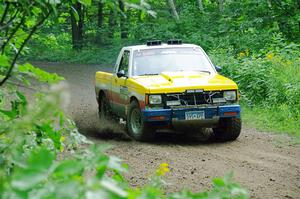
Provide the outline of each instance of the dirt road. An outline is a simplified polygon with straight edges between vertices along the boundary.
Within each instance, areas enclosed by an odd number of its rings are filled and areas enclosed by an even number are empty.
[[[110,125],[104,125],[99,122],[97,115],[97,107],[93,85],[94,73],[98,70],[105,70],[109,71],[110,69],[99,66],[47,63],[33,63],[50,72],[55,72],[65,77],[69,85],[69,91],[71,95],[71,103],[67,109],[67,113],[75,120],[81,132],[89,137],[98,144],[105,143],[112,144],[114,147],[107,152],[111,155],[115,155],[121,158],[129,165],[130,171],[126,176],[132,186],[140,186],[147,182],[147,177],[153,173],[160,163],[165,162],[170,164],[171,172],[166,176],[166,180],[169,184],[166,189],[168,193],[185,187],[193,191],[200,191],[210,188],[212,178],[223,175],[230,171],[234,171],[234,179],[250,191],[251,198],[300,198],[300,145],[295,145],[290,137],[268,133],[259,132],[254,129],[244,128],[240,137],[236,141],[227,143],[213,143],[193,141],[183,141],[177,136],[166,135],[162,136],[153,143],[141,143],[133,141],[123,134],[121,128]]]

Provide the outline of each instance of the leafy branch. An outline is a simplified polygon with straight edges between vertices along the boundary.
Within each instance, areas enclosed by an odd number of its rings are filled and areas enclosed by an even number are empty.
[[[27,37],[23,42],[18,50],[18,51],[14,57],[12,62],[9,68],[6,73],[4,78],[1,80],[0,85],[1,86],[8,80],[15,65],[17,60],[23,49],[32,36],[37,30],[44,22],[49,16],[51,13],[51,9],[47,14],[43,16],[39,22],[34,26]],[[24,21],[25,18],[23,17],[20,23],[15,30],[14,34]],[[4,52],[4,47],[2,50],[2,55]]]

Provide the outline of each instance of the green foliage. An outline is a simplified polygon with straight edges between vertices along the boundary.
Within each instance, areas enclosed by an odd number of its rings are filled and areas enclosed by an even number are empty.
[[[22,112],[26,111],[26,107],[27,103],[25,99],[25,97],[21,92],[17,91],[16,92],[16,98],[18,99],[10,101],[11,105],[11,110],[4,110],[0,109],[0,113],[1,113],[8,117],[10,121],[11,120],[14,119],[21,115]]]
[[[42,77],[48,74],[45,73],[38,75],[38,73],[44,73],[28,64],[20,65],[18,69],[15,69],[19,57],[23,52],[27,43],[38,29],[42,26],[47,18],[52,14],[56,17],[57,15],[57,7],[62,6],[69,8],[73,5],[72,4],[77,2],[77,0],[54,0],[50,1],[46,0],[30,1],[23,0],[9,1],[1,0],[0,7],[0,38],[1,42],[0,47],[1,56],[0,61],[0,87],[12,76],[16,76],[22,78],[23,72],[38,77]],[[88,0],[79,1],[84,5],[90,5],[92,1]],[[57,77],[53,77],[52,81],[57,81]]]
[[[50,84],[56,83],[64,79],[65,78],[61,77],[54,73],[48,73],[36,67],[35,67],[28,63],[26,63],[22,65],[18,65],[17,70],[18,68],[19,76],[21,76],[20,80],[21,78],[25,76],[34,78],[41,82],[51,83]]]
[[[123,46],[120,45],[124,43],[119,43],[113,46],[102,48],[92,47],[85,47],[79,51],[73,50],[71,46],[66,45],[66,46],[62,45],[62,47],[56,48],[52,48],[46,51],[42,50],[49,48],[44,45],[38,45],[34,48],[28,53],[24,59],[28,61],[30,60],[43,61],[58,62],[71,63],[94,64],[104,64],[104,63],[108,66],[112,66],[115,64],[115,60],[120,50]]]
[[[284,42],[280,36],[273,37],[274,42],[269,46],[257,53],[248,53],[253,51],[249,49],[241,52],[234,56],[227,50],[219,50],[211,51],[211,55],[216,64],[223,66],[223,72],[225,75],[230,77],[238,83],[241,94],[242,103],[252,109],[257,116],[253,118],[247,118],[250,120],[255,120],[260,127],[264,125],[268,129],[279,131],[288,132],[295,135],[299,135],[300,130],[299,126],[300,116],[300,72],[299,68],[300,62],[299,56],[300,46],[292,43],[290,44]]]
[[[173,20],[166,1],[125,1],[127,6],[125,10],[121,12],[117,1],[103,1],[102,14],[100,16],[98,4],[93,4],[86,11],[87,16],[84,20],[83,50],[77,51],[72,49],[72,37],[68,11],[64,10],[60,17],[59,23],[47,22],[38,36],[36,36],[31,44],[32,48],[26,56],[28,58],[32,60],[41,60],[90,63],[96,64],[111,63],[115,61],[115,53],[111,49],[118,50],[122,45],[135,44],[139,44],[152,39],[160,39],[165,41],[171,38],[181,38],[185,42],[199,44],[207,51],[218,49],[231,49],[232,56],[251,48],[251,52],[258,52],[274,42],[271,35],[280,33],[285,40],[289,41],[299,42],[300,29],[298,25],[299,19],[299,6],[296,1],[281,2],[273,1],[269,4],[265,1],[250,0],[234,1],[224,1],[224,9],[221,13],[216,1],[203,1],[204,7],[204,12],[199,10],[194,0],[182,1],[183,0],[176,1],[176,8],[179,13],[180,21]],[[120,38],[122,30],[127,32],[127,38]],[[112,8],[117,9],[120,13],[115,13],[110,17]],[[154,10],[156,13],[156,19],[150,13]],[[102,16],[102,25],[97,20]],[[91,59],[86,58],[88,54]],[[107,59],[107,55],[111,55]]]

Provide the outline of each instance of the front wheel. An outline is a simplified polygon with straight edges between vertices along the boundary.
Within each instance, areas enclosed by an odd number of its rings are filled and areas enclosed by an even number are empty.
[[[141,141],[150,141],[154,139],[155,135],[154,129],[146,125],[144,122],[141,110],[137,101],[132,101],[130,105],[129,110],[127,117],[127,128],[129,136],[136,140]]]
[[[219,126],[217,128],[213,128],[213,132],[211,136],[211,139],[215,141],[225,142],[226,141],[231,141],[236,139],[239,137],[241,130],[241,119],[239,118],[221,118],[219,122]]]

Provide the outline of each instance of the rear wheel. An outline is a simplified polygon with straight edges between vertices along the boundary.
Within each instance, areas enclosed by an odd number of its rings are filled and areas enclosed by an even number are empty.
[[[241,119],[239,118],[221,118],[219,122],[219,126],[217,128],[213,128],[213,132],[211,136],[211,139],[215,141],[225,142],[226,141],[231,141],[236,139],[239,137],[241,130]]]
[[[110,120],[112,117],[111,109],[107,99],[105,95],[104,94],[100,97],[99,108],[98,112],[99,114],[99,118],[102,119],[106,120]]]
[[[127,128],[129,136],[136,140],[141,141],[150,141],[154,139],[155,135],[154,129],[146,125],[144,122],[141,110],[137,101],[132,101],[130,105],[129,110],[127,117]]]

